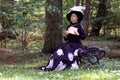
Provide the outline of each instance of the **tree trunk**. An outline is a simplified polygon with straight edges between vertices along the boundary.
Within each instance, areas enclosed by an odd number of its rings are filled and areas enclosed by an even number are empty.
[[[79,6],[80,2],[80,0],[76,0],[76,6]]]
[[[11,20],[9,20],[5,17],[7,16],[3,16],[1,17],[2,23],[2,28],[5,29],[10,28],[8,27],[12,25],[12,24]],[[2,0],[1,3],[2,5],[11,4],[11,7],[14,3],[14,0]],[[1,5],[1,10],[4,11],[4,10]]]
[[[6,15],[3,16],[3,14],[0,18],[1,18],[1,23],[3,32],[5,32],[6,34],[7,36],[11,34],[7,34],[7,33],[12,32],[7,29],[12,25],[12,21],[8,19],[10,18],[6,17]],[[6,9],[2,7],[4,6],[2,5],[11,4],[11,7],[13,5],[14,1],[15,0],[0,0],[1,6],[0,7],[3,13],[5,10]],[[4,43],[5,41],[5,48],[7,48],[7,45],[6,42],[7,44],[6,39],[8,37],[5,36]],[[7,13],[9,14],[8,11]]]
[[[45,28],[44,43],[42,51],[44,53],[52,53],[63,43],[62,36],[63,38],[62,33],[62,0],[46,0],[46,4],[45,9],[46,13],[45,17],[46,16]]]
[[[81,0],[81,6],[84,6],[84,0]]]
[[[84,0],[79,1],[81,0],[76,0],[76,6],[80,6],[79,5],[81,1],[81,6],[84,6]]]
[[[86,0],[85,3],[86,9],[84,14],[84,18],[82,22],[82,24],[87,34],[88,32],[89,21],[90,9],[90,0]]]
[[[99,2],[97,14],[95,19],[96,19],[93,24],[91,34],[89,35],[94,36],[99,36],[100,34],[100,30],[103,24],[103,20],[104,22],[103,18],[107,15],[107,7],[106,6],[107,0],[99,0]]]

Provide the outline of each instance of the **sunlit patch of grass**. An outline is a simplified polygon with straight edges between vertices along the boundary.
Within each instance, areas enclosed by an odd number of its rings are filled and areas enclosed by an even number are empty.
[[[21,59],[22,57],[26,58],[22,63],[16,64],[12,64],[0,63],[0,80],[119,80],[120,78],[120,60],[114,59],[109,59],[103,58],[105,59],[100,60],[100,64],[92,65],[88,65],[87,63],[82,65],[81,65],[80,69],[76,70],[72,70],[68,69],[70,70],[58,71],[54,71],[46,72],[36,69],[37,68],[40,66],[42,66],[46,64],[49,59],[50,55],[40,55],[30,59],[26,57],[28,56],[24,56],[20,57]],[[19,53],[18,56],[20,55]]]
[[[5,79],[10,80],[59,80],[57,79],[62,80],[118,80],[120,77],[119,77],[120,75],[118,73],[114,73],[110,71],[112,70],[104,69],[105,70],[101,69],[86,69],[72,70],[58,71],[60,72],[55,71],[49,72],[45,72],[38,70],[23,68],[15,68],[10,70],[9,70],[5,72],[3,72],[3,76],[0,77],[1,80],[7,80]]]

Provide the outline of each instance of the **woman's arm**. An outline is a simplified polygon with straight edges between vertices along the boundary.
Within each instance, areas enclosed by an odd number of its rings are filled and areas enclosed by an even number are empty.
[[[64,40],[67,41],[68,39],[67,35],[68,35],[67,31],[70,26],[71,25],[68,25],[65,32]]]
[[[83,40],[87,37],[87,35],[84,29],[80,24],[78,27],[79,38]]]

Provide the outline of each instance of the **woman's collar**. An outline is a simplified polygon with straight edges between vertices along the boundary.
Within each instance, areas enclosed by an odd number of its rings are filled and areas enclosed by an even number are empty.
[[[79,22],[72,23],[71,21],[70,25],[72,26],[76,26],[78,23]]]

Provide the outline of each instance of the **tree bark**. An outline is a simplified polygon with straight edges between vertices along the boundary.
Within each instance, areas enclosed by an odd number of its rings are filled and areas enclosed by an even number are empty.
[[[83,26],[87,34],[88,34],[88,30],[89,22],[90,8],[90,0],[86,0],[85,3],[86,11],[85,9],[84,17],[82,23]]]
[[[100,30],[103,24],[103,20],[104,22],[103,18],[107,15],[107,7],[106,6],[107,0],[99,0],[99,2],[97,14],[95,18],[96,20],[95,19],[92,27],[92,30],[90,35],[93,36],[99,36],[100,34]]]
[[[45,27],[44,43],[42,51],[44,53],[52,53],[63,43],[62,36],[63,38],[62,33],[62,0],[46,0],[46,4],[45,8],[46,16],[45,14],[46,18]]]
[[[81,0],[76,0],[76,6],[79,6],[81,1],[81,6],[84,6],[84,0],[79,1]]]
[[[79,6],[80,2],[80,0],[76,0],[76,6]]]
[[[84,6],[84,0],[81,0],[81,6]]]

